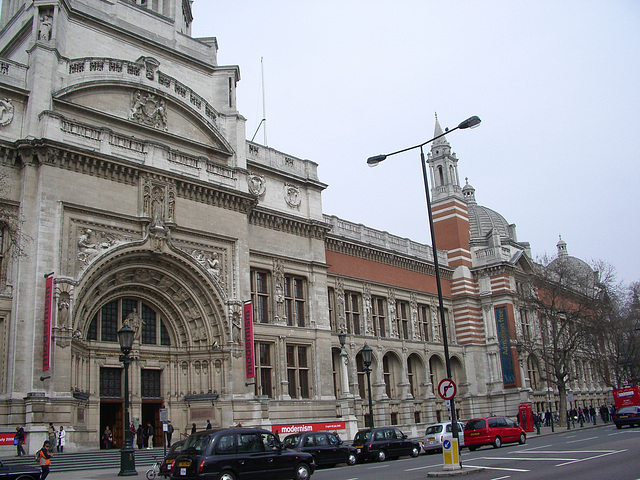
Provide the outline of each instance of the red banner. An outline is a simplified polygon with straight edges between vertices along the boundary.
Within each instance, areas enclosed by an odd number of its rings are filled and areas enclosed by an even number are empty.
[[[53,289],[53,275],[46,277],[45,294],[44,321],[43,324],[43,349],[42,370],[47,372],[50,368],[51,360],[51,331],[52,311]]]
[[[278,425],[271,427],[273,432],[277,431],[282,435],[286,435],[294,433],[301,433],[315,431],[327,431],[344,430],[346,426],[345,422],[332,422],[328,423],[308,423],[300,424]]]
[[[13,445],[13,441],[14,439],[15,433],[0,433],[0,446],[5,445]]]
[[[251,301],[244,304],[244,326],[245,346],[246,368],[246,378],[255,378],[255,356],[253,332],[253,310]]]

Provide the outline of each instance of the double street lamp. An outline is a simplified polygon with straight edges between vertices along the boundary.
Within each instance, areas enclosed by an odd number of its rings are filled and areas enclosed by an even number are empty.
[[[428,184],[427,167],[423,150],[424,146],[458,129],[474,128],[481,123],[481,119],[477,116],[473,116],[461,122],[457,127],[450,129],[445,129],[445,132],[423,143],[406,148],[390,153],[371,157],[367,160],[367,164],[371,167],[376,166],[390,156],[419,148],[422,168],[427,208],[431,237],[439,306],[445,359],[446,366],[447,378],[452,379],[452,374],[449,353],[441,283],[436,241],[434,230],[431,203]],[[457,418],[455,408],[454,398],[451,398],[450,402],[452,429],[453,439],[459,440]],[[364,358],[364,348],[363,350],[363,360]]]
[[[134,339],[135,332],[126,322],[117,333],[122,355],[118,358],[124,365],[124,445],[121,451],[120,471],[117,476],[137,476],[137,472],[135,469],[135,457],[129,422],[129,398],[128,369],[132,359],[129,357]]]
[[[372,404],[372,396],[370,379],[372,359],[372,351],[371,347],[365,344],[361,352],[364,366],[363,371],[367,374],[368,396],[369,408],[370,428],[374,428],[374,416]]]

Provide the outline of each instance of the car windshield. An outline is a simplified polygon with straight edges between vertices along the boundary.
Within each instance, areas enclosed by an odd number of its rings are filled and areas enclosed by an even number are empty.
[[[293,434],[295,435],[290,435],[285,438],[283,442],[284,446],[288,448],[291,448],[295,446],[300,436],[299,434]]]
[[[640,407],[634,406],[626,406],[628,407],[623,407],[619,409],[617,413],[620,414],[633,413],[637,413],[640,408]]]
[[[466,424],[465,429],[466,430],[473,430],[486,428],[486,421],[483,419],[478,419],[476,420],[471,420]]]
[[[169,452],[170,454],[173,453],[180,452],[183,446],[183,442],[179,442],[172,445]]]
[[[354,445],[361,445],[365,443],[371,436],[371,431],[369,430],[365,430],[367,431],[361,431],[357,432],[354,438]]]
[[[432,425],[426,428],[425,435],[431,435],[436,434],[442,432],[443,428],[443,426],[441,425]]]
[[[192,435],[186,439],[183,445],[182,450],[184,452],[191,452],[200,453],[207,448],[210,442],[214,435],[209,434],[207,435]]]

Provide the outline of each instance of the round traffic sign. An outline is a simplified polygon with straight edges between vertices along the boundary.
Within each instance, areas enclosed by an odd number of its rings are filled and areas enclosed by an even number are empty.
[[[438,392],[441,398],[445,400],[451,400],[455,395],[457,390],[454,382],[450,379],[444,379],[439,382],[438,388]]]

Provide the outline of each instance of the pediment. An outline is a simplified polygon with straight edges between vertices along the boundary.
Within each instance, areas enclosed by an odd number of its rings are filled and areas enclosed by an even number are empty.
[[[198,146],[225,156],[233,156],[233,148],[214,124],[193,109],[187,107],[162,91],[138,84],[105,80],[80,83],[56,92],[53,99],[58,101],[56,109],[65,115],[90,124],[97,124],[116,129],[134,131],[136,136],[166,143],[172,143],[171,139],[192,144],[192,148],[199,149]]]

